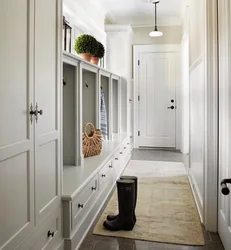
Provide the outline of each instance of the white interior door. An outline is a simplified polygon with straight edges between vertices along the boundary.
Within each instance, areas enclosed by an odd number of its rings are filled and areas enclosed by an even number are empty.
[[[29,0],[1,0],[0,15],[0,31],[1,35],[0,50],[0,134],[0,249],[15,249],[17,245],[25,239],[32,229],[34,223],[33,218],[34,190],[33,186],[34,166],[34,123],[30,123],[30,105],[33,101],[33,76],[32,71],[33,53],[31,45],[33,44],[33,35],[30,31],[33,26],[33,1],[29,4]]]
[[[175,60],[175,53],[169,53],[140,53],[139,62],[140,60],[139,73],[139,94],[140,98],[139,105],[139,146],[152,147],[168,147],[175,148],[176,144],[176,104],[175,83],[176,79]]]
[[[58,20],[62,20],[61,11],[61,0],[35,0],[35,85],[35,105],[37,102],[38,109],[43,111],[42,115],[38,115],[38,120],[35,127],[36,131],[35,182],[35,198],[36,220],[37,224],[44,220],[46,216],[60,204],[60,73],[61,65],[60,60],[61,26]]]
[[[231,178],[231,156],[230,152],[231,144],[231,87],[231,75],[230,71],[231,63],[231,33],[230,31],[231,5],[230,1],[225,1],[219,0],[219,19],[219,72],[219,87],[220,85],[219,92],[219,184],[223,178]],[[231,194],[227,196],[222,195],[220,188],[219,190],[218,218],[218,230],[224,246],[226,250],[231,250]]]

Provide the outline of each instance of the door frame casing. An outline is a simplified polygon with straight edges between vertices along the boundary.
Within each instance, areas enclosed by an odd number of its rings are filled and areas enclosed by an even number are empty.
[[[133,95],[134,104],[133,102],[134,107],[133,111],[134,121],[133,127],[134,135],[134,148],[139,148],[138,138],[139,124],[139,103],[138,99],[139,93],[139,67],[138,62],[140,53],[158,53],[171,52],[176,54],[176,60],[180,62],[176,64],[179,68],[176,68],[176,102],[177,106],[176,113],[176,149],[180,149],[181,151],[181,130],[180,109],[181,111],[180,102],[180,98],[181,76],[181,65],[180,60],[181,44],[170,44],[166,45],[133,45],[133,66],[134,88],[134,97]]]
[[[204,48],[205,54],[205,81],[206,85],[205,92],[205,115],[205,157],[204,180],[204,225],[207,231],[217,232],[218,228],[218,186],[219,154],[218,155],[219,145],[219,106],[219,84],[218,75],[219,77],[218,68],[218,21],[217,17],[218,11],[218,5],[217,0],[205,0],[205,44]]]

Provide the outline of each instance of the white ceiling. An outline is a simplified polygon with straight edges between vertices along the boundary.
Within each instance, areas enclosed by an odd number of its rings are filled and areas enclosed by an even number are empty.
[[[119,24],[128,24],[134,26],[148,26],[154,24],[154,5],[147,0],[98,0],[98,3],[107,17],[112,23]],[[181,25],[182,21],[182,7],[184,0],[160,0],[160,2],[157,6],[158,16],[158,25]]]

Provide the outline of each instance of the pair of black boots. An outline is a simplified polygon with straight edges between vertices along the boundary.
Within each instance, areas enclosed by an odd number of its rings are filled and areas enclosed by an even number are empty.
[[[119,180],[117,180],[118,205],[119,214],[117,215],[108,215],[106,221],[104,221],[103,226],[107,229],[111,231],[115,231],[122,230],[131,231],[133,228],[136,222],[136,218],[135,211],[137,199],[137,182],[138,178],[134,176],[121,176]]]

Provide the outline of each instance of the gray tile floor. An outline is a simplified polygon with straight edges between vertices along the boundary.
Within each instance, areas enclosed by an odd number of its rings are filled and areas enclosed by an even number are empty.
[[[148,242],[136,240],[117,238],[108,237],[100,236],[93,235],[93,231],[94,227],[100,217],[100,213],[96,219],[83,242],[79,250],[222,250],[224,249],[221,242],[218,234],[204,231],[206,245],[202,247],[197,247],[177,245],[167,244],[162,243]],[[132,160],[162,161],[168,161],[183,162],[187,167],[189,163],[189,157],[178,152],[162,150],[157,150],[143,149],[141,150],[134,150],[132,156]],[[101,211],[102,213],[106,205],[105,203]]]

